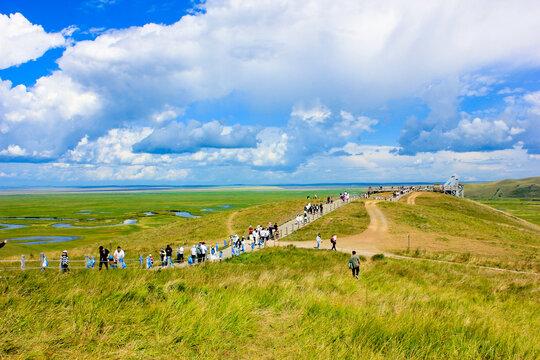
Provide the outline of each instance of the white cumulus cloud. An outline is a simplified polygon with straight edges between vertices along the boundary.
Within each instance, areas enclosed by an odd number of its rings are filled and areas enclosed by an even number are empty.
[[[8,15],[0,14],[0,69],[8,68],[12,66],[21,64],[40,57],[49,49],[64,46],[65,42],[64,36],[60,33],[47,33],[42,26],[31,24],[21,13],[17,13]]]

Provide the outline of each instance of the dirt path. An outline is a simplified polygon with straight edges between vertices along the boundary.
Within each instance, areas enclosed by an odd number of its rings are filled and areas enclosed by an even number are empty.
[[[235,215],[236,217],[237,212],[235,211],[233,211],[229,216],[227,220],[227,221],[226,225],[227,229],[229,235],[234,234],[234,230],[232,226]]]
[[[416,205],[416,198],[421,194],[418,192],[414,192],[410,194],[407,199],[407,204],[412,205]]]
[[[354,250],[360,255],[368,257],[381,253],[388,258],[433,262],[472,267],[501,272],[506,272],[539,276],[538,273],[493,267],[478,265],[431,259],[403,256],[385,252],[381,250],[379,245],[390,240],[389,236],[387,232],[388,228],[386,218],[382,212],[376,205],[378,201],[367,201],[365,205],[370,218],[370,223],[367,229],[360,234],[342,238],[337,240],[337,250],[341,252],[350,253]],[[307,241],[279,241],[279,246],[293,245],[300,248],[315,248],[316,243],[314,238],[313,242]],[[331,249],[330,241],[323,239],[321,249]],[[414,205],[414,199],[421,193],[413,193],[414,197],[411,201]]]
[[[337,239],[337,247],[342,251],[352,249],[365,255],[370,255],[381,252],[379,245],[387,239],[387,231],[388,227],[386,218],[380,209],[376,205],[377,201],[366,201],[365,205],[370,219],[370,223],[367,229],[362,233]],[[313,248],[316,243],[314,238],[313,242],[305,241],[297,241],[293,242],[289,241],[280,241],[280,245],[294,245],[298,247],[309,248]],[[330,249],[331,245],[329,239],[323,239],[321,247],[324,249]]]

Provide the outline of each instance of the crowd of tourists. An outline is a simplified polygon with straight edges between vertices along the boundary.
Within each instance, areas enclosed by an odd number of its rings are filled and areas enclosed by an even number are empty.
[[[187,261],[184,257],[185,250],[183,246],[179,245],[176,251],[176,257],[172,257],[174,250],[169,243],[165,248],[161,248],[159,252],[161,267],[174,267],[174,264],[182,264],[186,261],[191,265],[203,263],[207,261],[216,262],[223,260],[223,252],[217,243],[207,246],[205,242],[200,242],[191,247],[187,256]],[[266,227],[258,225],[254,228],[251,224],[247,230],[247,237],[236,234],[229,236],[229,244],[224,240],[224,248],[230,245],[232,256],[237,256],[250,249],[265,247],[269,240],[279,240],[280,236],[278,224],[269,222]],[[125,252],[119,245],[112,255],[107,247],[99,246],[99,270],[105,269],[126,268]],[[323,214],[325,204],[321,202],[316,204],[309,203],[303,208],[303,216],[298,213],[296,220],[299,225],[307,223],[308,215]],[[354,277],[358,278],[359,261],[354,250],[348,266],[352,271]],[[70,271],[69,264],[70,260],[66,250],[63,250],[60,260],[60,267],[62,272]],[[145,268],[151,268],[155,266],[155,261],[151,253],[146,258]],[[331,250],[337,251],[337,237],[334,233],[329,240],[332,245]],[[340,193],[340,199],[344,202],[348,202],[350,198],[349,192]],[[320,249],[323,241],[320,232],[316,238],[316,248]],[[95,263],[95,257],[87,262],[88,268],[93,268]],[[335,198],[328,196],[326,204],[332,204]],[[5,240],[0,244],[0,248],[6,244]],[[310,199],[319,199],[316,195],[309,198]],[[140,261],[142,266],[144,261],[141,255]],[[44,264],[48,264],[45,257]]]

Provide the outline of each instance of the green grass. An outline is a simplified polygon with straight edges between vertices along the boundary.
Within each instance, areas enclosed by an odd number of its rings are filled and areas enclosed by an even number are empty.
[[[416,205],[412,206],[405,203],[384,202],[379,204],[392,223],[391,230],[395,235],[417,232],[412,236],[413,249],[418,247],[415,236],[424,236],[427,240],[422,240],[420,247],[427,251],[420,252],[421,256],[444,260],[468,262],[484,265],[523,270],[540,271],[540,262],[538,250],[540,246],[540,232],[536,229],[519,220],[491,208],[486,207],[469,200],[463,200],[452,196],[433,193],[426,193],[416,198]],[[403,248],[394,250],[398,253],[404,253]],[[431,236],[435,241],[431,240],[426,234]],[[463,257],[468,252],[471,256]],[[442,237],[446,241],[439,241]],[[403,245],[407,244],[404,239]]]
[[[306,196],[316,193],[323,198],[328,194],[334,194],[340,190],[215,190],[211,191],[176,191],[162,192],[58,194],[10,195],[0,196],[0,217],[31,217],[74,218],[78,220],[0,220],[0,223],[32,225],[24,228],[9,230],[0,230],[0,240],[5,239],[38,236],[80,236],[84,239],[67,242],[35,245],[23,245],[14,240],[0,252],[0,258],[15,257],[25,254],[36,259],[41,251],[51,256],[58,256],[58,252],[64,249],[73,250],[75,255],[80,257],[95,253],[98,246],[102,245],[112,248],[118,245],[126,247],[132,256],[154,251],[170,242],[177,245],[194,243],[200,241],[213,242],[222,241],[229,235],[226,227],[227,219],[232,211],[240,211],[233,228],[240,234],[253,220],[265,225],[269,220],[281,222],[288,220],[307,203]],[[74,225],[89,226],[120,223],[127,219],[138,219],[137,225],[82,229],[56,228],[50,226],[57,223],[70,223]],[[182,218],[170,213],[174,210],[190,212],[202,218]],[[158,214],[153,216],[145,216],[146,210]],[[82,210],[91,210],[90,214],[77,214]],[[204,212],[204,208],[213,208],[215,212]],[[230,205],[234,208],[220,208],[219,205]]]
[[[0,355],[12,359],[73,358],[83,359],[98,358],[133,359],[147,358],[252,359],[358,359],[537,359],[540,355],[540,308],[537,277],[498,273],[452,265],[386,259],[361,263],[360,280],[353,280],[347,266],[348,254],[289,248],[272,248],[245,255],[220,264],[173,271],[152,272],[133,269],[110,271],[73,271],[70,275],[51,272],[16,273],[0,281]]]
[[[506,198],[535,199],[540,199],[540,177],[530,177],[532,178],[516,179],[510,179],[485,183],[465,184],[464,189],[465,195],[468,197],[490,199]]]
[[[358,234],[366,230],[369,223],[369,218],[363,201],[356,201],[341,207],[327,215],[303,227],[299,230],[286,237],[286,241],[315,241],[317,234],[320,233],[323,240],[328,240],[333,235],[337,235],[338,239],[347,236]]]
[[[472,199],[492,207],[506,212],[537,225],[540,225],[540,199],[536,200],[527,200],[511,198],[485,199],[487,198],[474,198]]]

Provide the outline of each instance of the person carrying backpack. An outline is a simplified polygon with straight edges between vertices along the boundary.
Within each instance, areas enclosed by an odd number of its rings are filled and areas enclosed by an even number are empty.
[[[356,251],[352,251],[352,255],[349,261],[349,267],[352,271],[352,274],[354,278],[358,279],[359,269],[360,260],[358,256],[356,255]]]
[[[197,244],[197,261],[198,263],[202,262],[202,245],[200,242],[198,246]]]
[[[99,248],[99,257],[100,261],[99,266],[99,270],[101,270],[103,265],[105,265],[105,267],[108,271],[108,268],[109,270],[108,263],[109,250],[104,248],[105,247],[101,246]]]
[[[61,271],[64,272],[70,271],[69,266],[69,257],[67,253],[67,250],[63,250],[62,254],[60,259]]]
[[[173,250],[171,246],[169,245],[167,245],[165,250],[166,256],[166,266],[172,266],[172,254]]]
[[[332,246],[331,250],[333,250],[337,251],[336,245],[337,243],[337,236],[335,235],[334,234],[330,240],[332,244]]]

